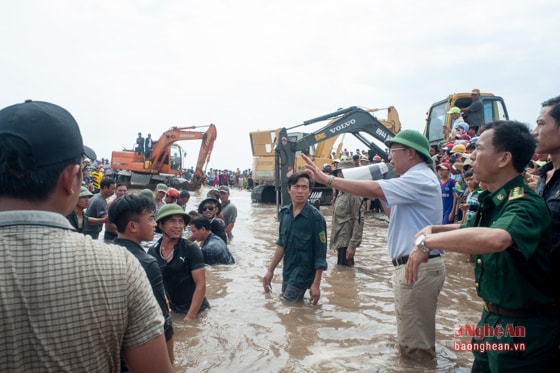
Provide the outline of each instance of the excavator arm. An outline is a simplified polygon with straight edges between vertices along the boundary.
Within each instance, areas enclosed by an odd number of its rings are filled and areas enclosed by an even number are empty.
[[[216,136],[216,128],[212,123],[206,132],[190,131],[190,130],[207,126],[173,127],[163,133],[152,149],[151,156],[152,168],[159,170],[170,155],[169,154],[170,145],[178,141],[189,140],[196,140],[200,139],[204,141],[201,147],[201,153],[204,147],[205,138],[212,137],[212,139],[207,156],[208,158],[213,147],[213,142]],[[200,154],[199,156],[199,162],[200,160]],[[198,162],[197,164],[197,170],[198,168]]]
[[[217,131],[214,124],[210,124],[208,130],[204,133],[202,138],[202,142],[199,153],[195,170],[194,180],[195,184],[201,183],[204,178],[206,169],[206,165],[210,162],[210,158],[217,135]]]
[[[275,157],[275,174],[276,188],[281,190],[282,196],[281,205],[289,203],[290,199],[287,190],[287,179],[294,171],[296,152],[300,151],[306,153],[311,146],[339,135],[347,133],[351,134],[359,140],[370,149],[387,161],[388,157],[384,149],[382,149],[376,144],[368,140],[365,133],[376,139],[383,142],[392,138],[394,134],[374,116],[367,111],[357,107],[350,107],[335,112],[305,121],[302,124],[288,128],[291,129],[326,120],[331,120],[325,127],[308,135],[295,142],[289,142],[288,129],[282,128],[279,133]]]

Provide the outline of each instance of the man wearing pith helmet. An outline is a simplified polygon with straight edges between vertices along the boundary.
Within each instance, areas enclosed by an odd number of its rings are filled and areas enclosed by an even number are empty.
[[[432,168],[432,160],[429,153],[429,141],[420,133],[413,130],[404,130],[385,142],[389,149],[389,160],[394,172],[401,177],[384,180],[351,180],[347,178],[330,177],[319,170],[308,157],[304,156],[307,171],[316,181],[350,194],[370,198],[380,198],[387,206],[390,216],[387,241],[391,262],[394,267],[393,279],[399,348],[404,356],[422,360],[435,358],[435,317],[438,295],[443,285],[445,276],[445,268],[441,257],[442,251],[435,249],[430,252],[428,261],[420,266],[418,282],[408,286],[405,280],[405,267],[409,254],[415,245],[414,236],[417,231],[428,224],[437,224],[441,221],[442,205],[439,182]]]
[[[171,309],[175,312],[184,315],[184,320],[194,319],[198,313],[210,307],[205,297],[206,284],[205,279],[204,259],[200,248],[194,243],[181,237],[190,220],[190,216],[178,204],[167,204],[160,208],[156,218],[157,226],[156,230],[163,234],[155,245],[149,248],[148,253],[156,258],[161,269],[163,277],[165,289],[169,299]]]

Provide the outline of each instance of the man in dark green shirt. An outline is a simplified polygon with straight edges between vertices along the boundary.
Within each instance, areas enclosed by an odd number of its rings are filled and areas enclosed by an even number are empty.
[[[417,233],[414,248],[410,255],[406,270],[407,281],[411,283],[416,280],[419,265],[427,260],[430,248],[438,248],[473,255],[475,264],[475,285],[478,295],[486,302],[478,327],[485,332],[471,340],[471,349],[475,354],[472,372],[550,372],[558,370],[554,360],[560,341],[560,324],[557,317],[552,289],[550,261],[551,227],[551,216],[543,199],[523,183],[521,174],[534,153],[536,144],[527,126],[519,122],[499,121],[488,124],[477,143],[476,151],[471,155],[474,174],[478,180],[487,184],[488,188],[479,195],[480,209],[462,225],[428,226]]]
[[[326,222],[322,214],[308,202],[312,187],[312,182],[310,176],[304,173],[292,174],[288,180],[288,190],[292,203],[283,207],[280,213],[280,224],[276,250],[268,270],[263,279],[263,286],[266,292],[271,291],[271,282],[275,268],[283,257],[283,281],[282,288],[283,298],[290,302],[297,302],[302,301],[306,290],[310,289],[310,302],[316,305],[320,297],[320,283],[323,270],[327,269],[326,254],[327,247],[326,228]]]

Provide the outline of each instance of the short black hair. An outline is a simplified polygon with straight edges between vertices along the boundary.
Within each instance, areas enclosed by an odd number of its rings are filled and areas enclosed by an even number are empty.
[[[193,225],[198,229],[204,228],[209,231],[211,231],[211,223],[209,219],[204,216],[197,216],[190,221],[189,225]]]
[[[497,152],[509,152],[512,156],[512,163],[516,171],[522,173],[535,152],[536,146],[536,139],[529,129],[528,125],[517,121],[496,121],[488,123],[485,127],[485,131],[493,130],[492,144]]]
[[[299,179],[304,178],[308,179],[309,183],[309,187],[311,190],[314,186],[314,182],[313,180],[307,173],[303,172],[298,172],[300,173],[295,173],[290,176],[287,181],[288,188],[292,187],[291,186],[296,184],[299,180]]]
[[[189,198],[190,200],[190,193],[188,191],[182,190],[180,193],[180,198]]]
[[[125,195],[113,201],[109,210],[109,219],[112,224],[115,224],[119,233],[124,233],[129,222],[132,221],[138,222],[141,215],[145,212],[151,212],[155,211],[155,204],[153,200],[146,196],[142,195],[132,195]]]
[[[549,115],[555,119],[557,127],[560,127],[560,95],[555,97],[547,100],[542,103],[542,107],[551,106],[552,106],[551,111],[550,109]]]
[[[109,185],[115,184],[115,182],[113,178],[109,177],[105,177],[101,180],[100,185],[100,189],[108,188],[111,186]]]

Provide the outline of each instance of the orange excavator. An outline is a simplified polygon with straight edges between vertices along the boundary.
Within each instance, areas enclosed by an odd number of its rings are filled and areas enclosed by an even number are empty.
[[[149,156],[132,150],[113,151],[111,163],[113,169],[117,170],[117,182],[123,182],[130,186],[154,188],[156,184],[163,183],[180,189],[195,190],[199,189],[204,181],[206,170],[217,135],[217,131],[214,123],[207,126],[173,127],[163,133],[159,139],[154,145]],[[183,150],[176,142],[186,140],[202,140],[194,174],[185,173],[183,165]],[[205,132],[193,130],[204,127],[208,127]]]

